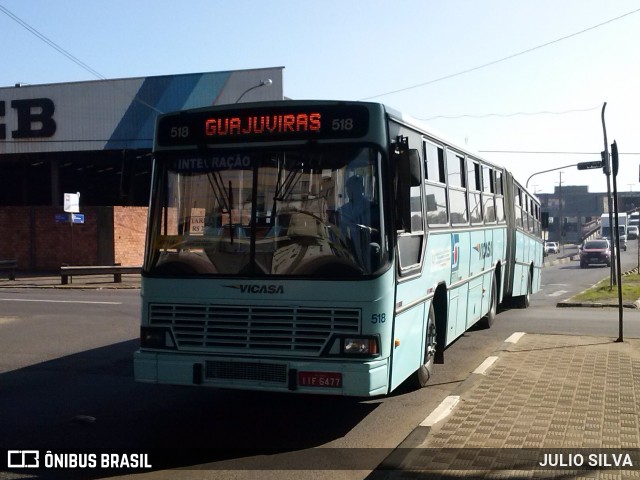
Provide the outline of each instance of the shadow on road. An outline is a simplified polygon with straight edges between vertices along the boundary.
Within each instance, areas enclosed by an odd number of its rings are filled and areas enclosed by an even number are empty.
[[[133,381],[133,352],[139,347],[136,339],[71,355],[0,375],[0,446],[4,449],[37,449],[55,451],[91,452],[114,451],[162,452],[162,468],[175,468],[246,457],[257,454],[272,454],[312,448],[342,437],[377,407],[375,403],[335,397],[232,391],[216,389],[140,384]],[[82,478],[97,478],[103,475],[98,471],[83,471]]]

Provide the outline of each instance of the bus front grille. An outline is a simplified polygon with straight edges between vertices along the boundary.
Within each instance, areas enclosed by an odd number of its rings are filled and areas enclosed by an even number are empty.
[[[149,307],[150,325],[171,327],[179,350],[206,351],[255,351],[297,354],[319,354],[333,334],[360,334],[360,310],[347,308],[325,308],[250,306],[192,304],[151,304]]]

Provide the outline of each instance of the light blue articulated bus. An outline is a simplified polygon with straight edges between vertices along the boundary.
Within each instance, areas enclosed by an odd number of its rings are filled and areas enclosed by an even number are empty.
[[[369,397],[387,394],[407,380],[417,387],[426,385],[435,364],[444,361],[444,349],[478,321],[490,328],[500,303],[509,299],[525,308],[539,287],[542,253],[539,204],[506,170],[441,139],[399,113],[377,103],[329,101],[282,101],[217,106],[162,115],[158,119],[154,144],[154,166],[142,284],[141,344],[134,358],[135,380],[142,382],[251,390]]]

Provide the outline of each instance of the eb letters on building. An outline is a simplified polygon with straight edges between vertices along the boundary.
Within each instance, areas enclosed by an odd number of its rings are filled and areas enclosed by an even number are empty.
[[[7,102],[0,100],[0,140],[5,140],[8,138],[7,133],[7,122],[6,118],[14,114],[17,119],[17,129],[11,131],[11,139],[18,139],[37,138],[52,137],[56,131],[56,123],[53,117],[55,106],[52,100],[48,98],[33,98],[35,99],[13,100],[10,103],[10,109],[7,108]]]

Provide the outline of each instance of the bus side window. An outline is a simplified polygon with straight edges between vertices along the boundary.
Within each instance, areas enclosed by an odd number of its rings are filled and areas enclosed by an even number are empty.
[[[496,223],[495,193],[495,173],[493,169],[483,165],[483,192],[484,214],[485,221],[491,223]]]
[[[423,185],[420,156],[418,150],[411,150],[399,154],[396,160],[397,166],[397,183],[398,187],[396,203],[398,223],[397,239],[400,273],[411,271],[420,266],[422,259],[424,236],[423,203]]]
[[[468,175],[469,203],[470,219],[472,224],[482,224],[483,220],[482,201],[480,192],[482,188],[480,171],[482,166],[478,162],[468,159]]]
[[[426,219],[429,227],[445,226],[449,223],[447,199],[445,181],[445,173],[444,148],[425,139],[424,143],[425,163],[426,167],[425,172],[426,176],[425,187],[426,211]]]
[[[523,222],[522,199],[522,193],[520,188],[516,185],[514,185],[514,189],[516,193],[515,198],[515,207],[516,223],[516,227],[523,228]]]
[[[467,198],[466,181],[466,172],[464,166],[464,157],[452,150],[447,149],[446,155],[447,161],[447,182],[449,194],[450,217],[452,225],[466,225],[469,221],[469,211]]]
[[[503,183],[503,179],[502,172],[496,170],[495,191],[496,195],[495,199],[496,213],[496,220],[500,223],[505,223],[504,204]]]

